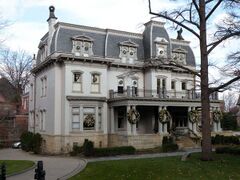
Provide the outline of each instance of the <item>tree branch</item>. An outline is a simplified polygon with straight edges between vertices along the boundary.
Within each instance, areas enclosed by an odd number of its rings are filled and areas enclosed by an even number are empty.
[[[159,13],[152,12],[151,7],[151,0],[148,0],[149,4],[149,13],[156,16],[164,18],[182,27],[187,30],[193,34],[199,39],[200,39],[200,38],[199,34],[192,29],[185,25],[183,23],[176,20],[171,17],[170,17],[167,15],[166,15]]]
[[[212,43],[207,46],[212,46],[208,49],[207,54],[210,54],[212,50],[213,50],[221,43],[225,40],[226,40],[234,36],[240,35],[240,31],[238,32],[232,33],[225,36],[220,39],[219,40]]]
[[[207,13],[206,20],[209,20],[207,19],[211,17],[211,16],[218,7],[222,2],[224,0],[219,0],[208,14]]]
[[[236,77],[221,85],[217,87],[213,88],[209,88],[209,92],[210,94],[214,92],[219,91],[219,90],[224,88],[233,83],[234,82],[238,81],[239,79],[240,81],[240,75],[238,76],[236,76]]]

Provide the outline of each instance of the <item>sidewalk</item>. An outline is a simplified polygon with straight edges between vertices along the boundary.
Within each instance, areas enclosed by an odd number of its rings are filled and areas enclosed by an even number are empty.
[[[90,162],[105,161],[114,160],[118,160],[135,159],[151,158],[162,157],[179,156],[185,155],[185,154],[197,152],[201,152],[201,149],[199,148],[195,149],[192,149],[181,152],[177,152],[161,153],[147,154],[131,155],[125,155],[110,157],[106,157],[92,158],[88,158],[87,161]]]

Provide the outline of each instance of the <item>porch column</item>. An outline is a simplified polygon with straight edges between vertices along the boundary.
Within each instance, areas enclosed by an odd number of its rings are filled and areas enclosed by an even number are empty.
[[[212,120],[213,128],[213,132],[217,132],[218,130],[218,123],[213,120],[214,116],[213,118],[213,113],[212,114]],[[216,110],[218,109],[214,107],[212,107],[212,112],[213,112]]]
[[[83,113],[83,106],[80,106],[80,132],[84,131],[83,130],[83,123],[84,119],[82,118],[84,118]]]
[[[221,121],[219,120],[217,124],[217,130],[218,132],[222,131],[221,125]],[[216,110],[219,111],[220,110],[219,107],[216,107]],[[216,95],[217,95],[217,94],[216,93]]]
[[[158,130],[159,134],[162,134],[163,132],[163,126],[161,122],[160,123],[158,119]],[[163,109],[162,108],[160,105],[158,108],[158,112],[159,112]]]
[[[188,119],[188,128],[191,130],[193,130],[192,123],[189,119],[189,116]],[[188,107],[188,114],[190,112],[192,108],[190,107]]]
[[[167,133],[167,123],[164,123],[163,126],[163,133]],[[162,108],[166,110],[166,107],[164,107]],[[171,125],[171,122],[170,123]]]
[[[132,127],[129,121],[128,120],[127,116],[126,119],[127,123],[126,121],[127,125],[127,135],[131,135],[132,133]],[[127,111],[126,116],[129,111],[131,107],[129,106],[131,105],[127,105]]]
[[[99,117],[98,106],[96,106],[95,109],[95,131],[99,131]]]
[[[193,125],[193,132],[196,133],[197,131],[197,122],[194,122]],[[195,107],[193,107],[193,110],[195,110]]]
[[[111,133],[113,134],[115,131],[114,118],[114,107],[110,107],[110,116],[111,122],[110,120],[111,124]]]
[[[136,124],[131,124],[132,128],[132,134],[135,135],[136,135]],[[136,106],[132,106],[133,109],[136,110]]]

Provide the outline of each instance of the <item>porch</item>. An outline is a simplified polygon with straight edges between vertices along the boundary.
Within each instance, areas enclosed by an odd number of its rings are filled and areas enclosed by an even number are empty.
[[[201,125],[200,122],[193,122],[189,120],[189,112],[197,109],[200,106],[186,106],[186,104],[178,104],[178,106],[164,106],[152,104],[153,105],[133,105],[129,105],[130,103],[124,106],[119,104],[119,106],[112,106],[110,109],[110,114],[111,124],[109,138],[109,146],[126,146],[131,145],[139,149],[148,148],[153,148],[161,145],[163,136],[173,136],[177,137],[184,136],[188,137],[197,138],[201,137],[200,128]],[[135,123],[131,123],[128,118],[129,118],[129,112],[132,110],[138,112],[140,116],[139,120]],[[171,119],[162,121],[160,117],[160,112],[164,111],[170,112]],[[222,129],[216,129],[214,122],[212,126],[214,132],[218,132]],[[217,125],[220,126],[220,123]]]

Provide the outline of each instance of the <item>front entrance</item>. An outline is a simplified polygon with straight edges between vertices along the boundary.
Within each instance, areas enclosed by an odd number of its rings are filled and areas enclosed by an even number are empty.
[[[167,108],[170,113],[172,117],[172,126],[173,132],[174,130],[176,134],[180,134],[183,135],[187,133],[188,133],[188,107],[169,107]]]

